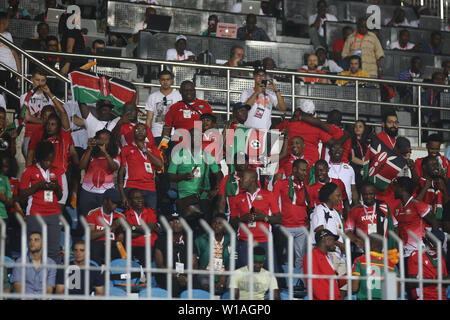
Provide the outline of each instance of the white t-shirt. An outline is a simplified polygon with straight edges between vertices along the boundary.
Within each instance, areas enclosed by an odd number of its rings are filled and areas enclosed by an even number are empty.
[[[391,50],[395,49],[404,50],[410,50],[415,47],[414,43],[408,42],[406,46],[406,48],[402,48],[399,43],[399,41],[395,41],[390,44],[390,48]]]
[[[148,98],[146,102],[146,111],[150,111],[153,112],[152,126],[152,132],[154,137],[161,137],[165,120],[165,116],[171,105],[177,102],[182,100],[181,95],[178,90],[174,89],[169,95],[165,96],[159,91],[152,93]],[[163,100],[166,96],[167,101],[165,105]]]
[[[320,26],[318,30],[319,35],[323,37],[324,35],[324,30],[323,26],[325,21],[338,21],[338,20],[334,15],[326,13],[326,15],[325,19],[321,18]],[[315,21],[317,17],[317,12],[316,14],[309,16],[308,22],[308,26],[311,26]]]
[[[339,66],[336,62],[332,60],[326,59],[324,64],[322,66],[318,66],[318,70],[322,70],[322,68],[327,67],[328,67],[329,71],[333,73],[339,73],[345,70]],[[307,65],[306,68],[304,69],[307,69]]]
[[[82,117],[77,101],[71,100],[66,102],[63,106],[67,113],[69,118],[70,124],[71,133],[75,148],[76,147],[80,147],[86,150],[87,146],[87,139],[88,141],[87,131],[85,127],[81,127],[74,124],[73,121],[74,115],[82,119]]]
[[[352,204],[352,198],[351,185],[355,185],[355,174],[353,168],[347,163],[334,164],[330,162],[329,163],[329,171],[328,173],[330,178],[340,179],[344,184],[350,205]]]
[[[36,94],[32,95],[27,104],[27,108],[30,114],[31,115],[35,117],[39,117],[43,107],[46,105],[50,105],[54,106],[54,104],[52,100],[47,96],[42,93],[40,94],[34,93]],[[29,92],[27,92],[20,96],[20,106],[23,106],[26,97],[28,93]]]
[[[277,97],[274,91],[267,89],[265,94],[261,93],[258,97],[256,102],[252,106],[248,113],[248,117],[244,125],[251,128],[264,129],[268,130],[271,126],[271,117],[272,109],[277,107],[278,101]],[[245,103],[254,92],[254,88],[242,91],[240,102]]]
[[[85,120],[85,126],[87,131],[87,135],[89,139],[95,136],[96,132],[103,129],[108,129],[106,130],[112,131],[117,123],[120,119],[121,118],[117,117],[110,121],[102,121],[98,120],[95,116],[93,116],[91,112]]]
[[[170,48],[172,49],[168,49],[166,53],[166,61],[182,61],[188,59],[189,56],[195,56],[195,54],[190,51],[186,50],[185,50],[183,55],[182,56],[178,55],[178,54],[175,48]]]
[[[242,9],[242,4],[243,3],[239,2],[235,4],[234,4],[231,10],[231,12],[236,13],[241,13]],[[259,15],[264,15],[263,11],[260,7]]]
[[[344,234],[344,229],[345,227],[339,213],[334,209],[329,209],[326,204],[322,204],[316,206],[310,217],[311,220],[310,225],[310,236],[313,244],[315,244],[315,234],[314,230],[319,227],[322,226],[330,231],[339,237],[338,241],[343,242],[342,236],[340,236],[339,231]],[[335,249],[339,251],[339,248]]]
[[[392,26],[397,27],[397,26],[408,27],[418,27],[413,23],[411,23],[405,18],[403,22],[399,23],[395,23],[395,21]],[[384,21],[384,25],[388,25],[388,24],[391,20],[391,18],[386,18]]]
[[[12,53],[11,49],[4,44],[0,42],[0,61],[6,65],[17,71],[17,67],[16,62]],[[1,33],[1,35],[13,43],[13,39],[10,33],[11,32],[5,32]],[[0,67],[0,70],[5,70],[5,69]]]
[[[3,94],[0,94],[0,108],[4,108],[6,111],[6,104]]]

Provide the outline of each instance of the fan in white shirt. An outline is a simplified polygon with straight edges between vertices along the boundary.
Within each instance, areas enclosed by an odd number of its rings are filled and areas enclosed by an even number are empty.
[[[165,119],[165,116],[171,105],[182,100],[181,95],[178,90],[172,88],[174,81],[173,74],[167,70],[163,70],[158,75],[159,81],[161,86],[159,90],[151,94],[148,98],[146,104],[146,114],[147,112],[146,124],[152,131],[154,138],[161,137]]]
[[[187,44],[187,38],[183,35],[179,35],[176,37],[175,48],[168,49],[166,53],[166,60],[169,61],[195,61],[196,58],[195,54],[190,51],[186,50]]]
[[[334,73],[339,73],[345,70],[339,66],[335,61],[327,59],[326,54],[326,49],[321,46],[316,48],[316,52],[315,52],[318,58],[319,63],[318,64],[318,69],[326,72],[327,71]],[[307,65],[302,68],[307,69]]]
[[[414,43],[409,42],[410,38],[410,34],[408,30],[400,30],[398,38],[400,40],[391,43],[390,45],[390,49],[393,50],[401,50],[405,51],[407,50],[411,50],[415,47]]]

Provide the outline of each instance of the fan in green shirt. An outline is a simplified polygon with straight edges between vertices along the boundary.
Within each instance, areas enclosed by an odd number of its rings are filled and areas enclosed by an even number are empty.
[[[219,23],[217,15],[213,14],[214,15],[210,15],[208,19],[208,29],[203,32],[202,35],[203,36],[217,37],[216,36],[216,32],[218,21]]]
[[[12,195],[11,188],[9,182],[8,177],[4,176],[5,175],[0,175],[0,216],[3,220],[8,218],[7,211],[6,207],[12,204]]]

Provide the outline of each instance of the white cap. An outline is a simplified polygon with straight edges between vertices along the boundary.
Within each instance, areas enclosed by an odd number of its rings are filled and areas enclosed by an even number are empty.
[[[179,35],[176,37],[176,42],[177,42],[181,39],[185,39],[183,40],[187,41],[187,38],[183,35]]]
[[[307,113],[313,115],[315,114],[315,106],[312,100],[306,99],[305,100],[301,100],[299,108],[303,111],[301,112]]]

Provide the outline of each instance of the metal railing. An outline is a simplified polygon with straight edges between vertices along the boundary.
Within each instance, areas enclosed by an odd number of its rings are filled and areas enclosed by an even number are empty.
[[[442,19],[447,22],[449,17],[449,1],[447,0],[406,0],[401,2],[406,5],[419,6],[424,6],[435,11],[438,17]]]
[[[399,128],[417,130],[418,132],[418,147],[422,146],[422,130],[427,130],[443,132],[450,132],[450,129],[443,128],[425,127],[422,126],[422,112],[424,109],[433,110],[450,110],[446,107],[426,106],[422,105],[421,96],[422,89],[433,88],[439,88],[449,91],[450,86],[426,83],[368,78],[323,74],[313,74],[314,78],[334,80],[345,80],[350,81],[354,84],[355,90],[355,99],[334,99],[316,96],[301,95],[295,94],[294,86],[297,78],[304,77],[312,77],[311,73],[276,70],[266,70],[270,74],[287,76],[291,78],[292,90],[291,94],[283,94],[282,96],[291,98],[290,112],[294,113],[296,106],[296,98],[305,99],[342,102],[350,102],[355,104],[355,121],[359,119],[359,112],[358,108],[360,104],[377,105],[390,108],[402,107],[411,110],[417,109],[418,115],[418,126],[412,126],[400,125]],[[224,110],[215,110],[215,112],[226,114],[227,121],[231,115],[230,96],[231,93],[242,93],[239,91],[230,89],[231,71],[240,71],[253,72],[252,68],[233,67],[218,65],[210,65],[187,62],[135,59],[137,58],[100,56],[96,55],[55,52],[34,51],[34,50],[25,51],[0,35],[0,41],[12,49],[16,50],[22,57],[22,66],[26,66],[28,61],[35,63],[44,69],[52,75],[63,81],[65,86],[65,101],[67,101],[68,95],[68,86],[70,82],[68,78],[60,74],[32,55],[45,56],[56,56],[74,58],[83,58],[125,62],[146,65],[159,65],[161,69],[165,66],[179,66],[197,69],[216,70],[222,70],[226,71],[227,84],[226,89],[219,89],[203,87],[196,87],[196,90],[202,91],[223,92],[227,94],[227,104]],[[373,84],[378,86],[383,84],[395,86],[399,85],[417,87],[418,91],[418,104],[391,103],[378,101],[368,101],[359,99],[359,84],[364,82]],[[159,84],[140,82],[133,81],[133,85],[144,88],[159,87]],[[23,67],[20,76],[24,83],[27,75]],[[381,126],[381,124],[368,122],[367,125],[372,126]],[[354,123],[354,121],[342,121],[345,123]],[[281,113],[278,115],[271,115],[274,117],[280,117]],[[144,108],[143,104],[137,107]],[[24,86],[20,89],[24,92]]]

